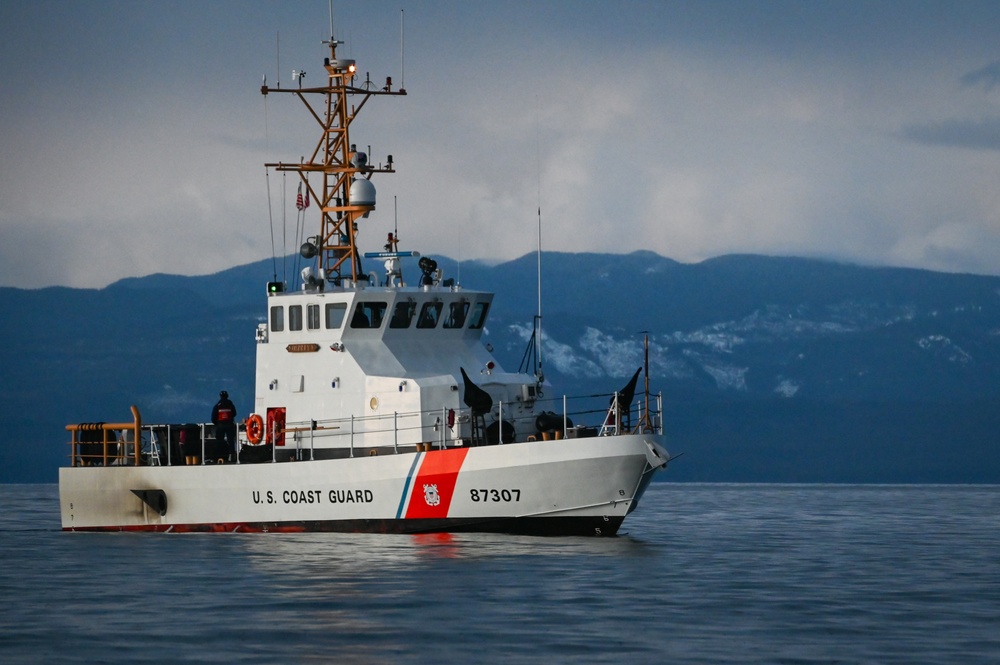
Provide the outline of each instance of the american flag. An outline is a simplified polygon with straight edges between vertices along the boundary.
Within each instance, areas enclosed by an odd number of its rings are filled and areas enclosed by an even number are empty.
[[[296,206],[299,211],[303,210],[309,206],[309,193],[307,188],[304,197],[302,190],[302,183],[299,183],[297,198],[296,202]]]

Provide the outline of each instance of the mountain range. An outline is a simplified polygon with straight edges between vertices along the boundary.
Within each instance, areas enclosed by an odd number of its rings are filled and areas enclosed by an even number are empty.
[[[662,392],[669,447],[677,457],[664,479],[677,481],[770,482],[997,483],[1000,473],[1000,277],[863,266],[811,259],[734,254],[687,265],[646,251],[625,255],[545,252],[541,258],[541,281],[536,254],[497,265],[435,257],[446,275],[471,288],[497,292],[485,335],[503,368],[516,371],[524,356],[541,289],[543,342],[541,359],[550,394],[607,393],[621,388],[648,355],[652,390]],[[138,404],[146,422],[205,421],[219,389],[227,389],[244,416],[252,406],[255,328],[263,320],[267,282],[298,270],[295,257],[235,267],[209,276],[154,275],[118,281],[102,289],[49,288],[34,290],[0,288],[0,367],[0,419],[7,433],[0,451],[0,482],[53,482],[68,453],[66,423],[129,420],[129,404]],[[404,277],[414,282],[420,271],[404,262]]]

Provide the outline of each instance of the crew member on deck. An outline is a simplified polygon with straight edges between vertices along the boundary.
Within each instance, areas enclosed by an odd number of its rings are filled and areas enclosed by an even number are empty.
[[[229,400],[228,392],[224,390],[220,392],[220,398],[213,408],[211,419],[215,427],[216,440],[222,443],[227,462],[235,460],[237,431],[236,418],[237,412],[233,402]]]

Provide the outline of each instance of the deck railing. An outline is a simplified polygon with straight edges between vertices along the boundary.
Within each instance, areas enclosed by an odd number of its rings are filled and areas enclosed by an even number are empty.
[[[352,458],[360,450],[390,450],[394,452],[437,449],[471,444],[467,431],[471,416],[469,409],[455,410],[443,408],[429,411],[380,414],[371,416],[288,422],[264,439],[273,441],[283,434],[285,446],[271,446],[272,462],[276,459],[278,448],[294,454],[297,459],[313,459],[316,447],[330,448],[330,439],[337,439],[333,447],[347,448]],[[143,424],[137,406],[132,406],[133,421],[118,423],[83,423],[70,425],[71,466],[172,465],[183,463],[177,444],[182,431],[196,441],[185,441],[184,455],[196,458],[198,464],[222,461],[211,423],[185,424]],[[662,434],[662,394],[651,396],[648,404],[641,399],[626,409],[618,409],[618,394],[598,394],[535,400],[535,412],[519,418],[513,405],[500,402],[494,405],[494,417],[499,421],[511,423],[516,431],[534,430],[540,413],[545,412],[552,428],[527,437],[547,439],[579,438],[640,432]],[[496,438],[491,444],[505,445],[503,426],[499,426]],[[241,426],[237,448],[250,446]],[[598,425],[578,424],[587,420],[600,420]],[[435,434],[429,442],[424,435],[428,429]],[[190,444],[195,444],[193,456]],[[373,440],[381,442],[374,447]]]
[[[125,463],[125,450],[120,444],[121,440],[126,439],[125,432],[131,432],[134,441],[141,441],[141,417],[137,407],[133,405],[131,409],[134,421],[130,423],[84,423],[67,425],[66,429],[71,432],[72,465],[95,465],[99,463],[104,466]],[[135,466],[140,464],[139,452],[136,448],[132,461]]]

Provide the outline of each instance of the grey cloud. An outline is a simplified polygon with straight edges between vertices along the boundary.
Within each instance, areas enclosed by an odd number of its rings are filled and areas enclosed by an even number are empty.
[[[961,84],[972,87],[981,86],[987,90],[991,90],[998,85],[1000,85],[1000,61],[995,61],[982,68],[968,73],[961,77]]]
[[[991,117],[976,121],[968,120],[951,120],[904,127],[900,134],[901,138],[918,143],[928,145],[965,148],[983,150],[1000,150],[1000,117]]]

